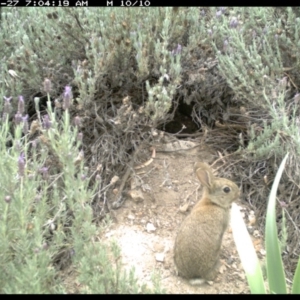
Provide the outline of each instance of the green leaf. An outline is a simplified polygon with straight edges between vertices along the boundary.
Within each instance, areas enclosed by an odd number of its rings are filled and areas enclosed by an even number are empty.
[[[252,294],[265,294],[266,292],[262,273],[259,262],[253,244],[245,224],[238,207],[235,203],[233,203],[231,213],[231,224],[233,235],[234,240],[244,269],[246,273],[247,280]]]
[[[276,195],[278,186],[282,173],[284,169],[285,163],[288,157],[288,152],[281,163],[274,180],[269,198],[269,201],[267,209],[266,224],[265,234],[266,248],[267,274],[269,285],[270,293],[281,294],[286,294],[287,292],[285,276],[283,266],[280,249],[280,244],[278,238],[276,220]]]
[[[300,260],[299,258],[298,263],[295,273],[293,281],[292,294],[300,294]]]

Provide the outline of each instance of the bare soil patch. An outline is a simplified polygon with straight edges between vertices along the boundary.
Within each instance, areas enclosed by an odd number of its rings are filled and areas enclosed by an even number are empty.
[[[120,209],[115,212],[115,222],[105,234],[106,239],[116,239],[121,247],[123,264],[128,270],[134,265],[138,279],[151,285],[151,277],[154,271],[159,272],[162,280],[162,287],[170,294],[187,293],[215,294],[213,293],[240,294],[249,293],[247,282],[239,259],[230,228],[226,231],[223,241],[221,256],[221,266],[216,281],[197,286],[192,286],[185,280],[176,275],[173,258],[173,246],[177,231],[181,223],[201,196],[201,189],[200,184],[193,172],[193,165],[195,161],[201,161],[211,164],[215,158],[212,151],[204,145],[187,151],[157,152],[156,157],[152,163],[136,172],[141,184],[140,189],[143,200],[138,198],[134,200],[129,197]],[[238,202],[246,217],[250,214],[250,209]],[[257,251],[261,250],[261,241],[258,236],[255,241],[258,246]],[[135,185],[133,177],[131,184]]]

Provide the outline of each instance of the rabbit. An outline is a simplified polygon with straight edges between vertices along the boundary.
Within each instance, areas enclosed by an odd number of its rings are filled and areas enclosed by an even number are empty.
[[[182,223],[177,235],[174,246],[174,260],[177,270],[179,276],[190,280],[190,284],[200,284],[206,281],[211,281],[215,279],[219,269],[219,256],[224,233],[229,223],[231,203],[239,198],[240,192],[238,186],[233,182],[227,179],[214,177],[210,167],[206,163],[197,162],[194,166],[194,170],[199,180],[204,187],[202,198],[194,207],[191,212]]]

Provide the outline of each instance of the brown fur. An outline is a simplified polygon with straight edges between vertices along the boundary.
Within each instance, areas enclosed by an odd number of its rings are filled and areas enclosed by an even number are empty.
[[[219,264],[219,257],[223,236],[229,222],[231,203],[238,199],[240,193],[236,184],[227,179],[214,177],[210,168],[207,164],[199,162],[195,164],[194,169],[198,178],[204,187],[202,198],[195,206],[191,212],[182,223],[176,238],[174,249],[174,259],[179,275],[185,278],[190,279],[201,278],[207,280],[213,280],[217,275]],[[231,191],[226,192],[228,187]]]

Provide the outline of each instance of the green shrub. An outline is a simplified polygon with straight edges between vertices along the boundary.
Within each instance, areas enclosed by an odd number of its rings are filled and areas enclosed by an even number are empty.
[[[8,122],[9,116],[4,112],[1,125],[0,149],[2,157],[0,161],[0,229],[0,263],[2,271],[0,275],[0,293],[66,293],[66,287],[62,282],[61,270],[66,268],[71,262],[75,273],[78,273],[78,282],[82,284],[84,288],[79,292],[96,293],[127,293],[152,292],[144,285],[140,285],[134,275],[133,271],[128,275],[121,268],[120,248],[114,243],[111,248],[99,242],[95,242],[96,237],[100,235],[101,228],[97,228],[93,221],[93,214],[91,203],[100,181],[94,181],[91,187],[87,169],[84,165],[84,156],[82,150],[82,140],[78,131],[78,120],[71,120],[69,109],[72,102],[72,93],[71,88],[67,86],[63,94],[63,104],[64,110],[60,121],[57,116],[57,110],[52,108],[49,93],[47,104],[47,114],[42,115],[39,109],[39,99],[35,99],[38,118],[28,132],[27,116],[24,116],[24,98],[19,96],[18,111],[13,122]],[[50,82],[46,80],[44,89],[48,89]],[[10,100],[6,99],[6,110],[9,106]],[[13,144],[10,148],[7,144],[8,140]],[[39,133],[35,139],[31,138]]]

